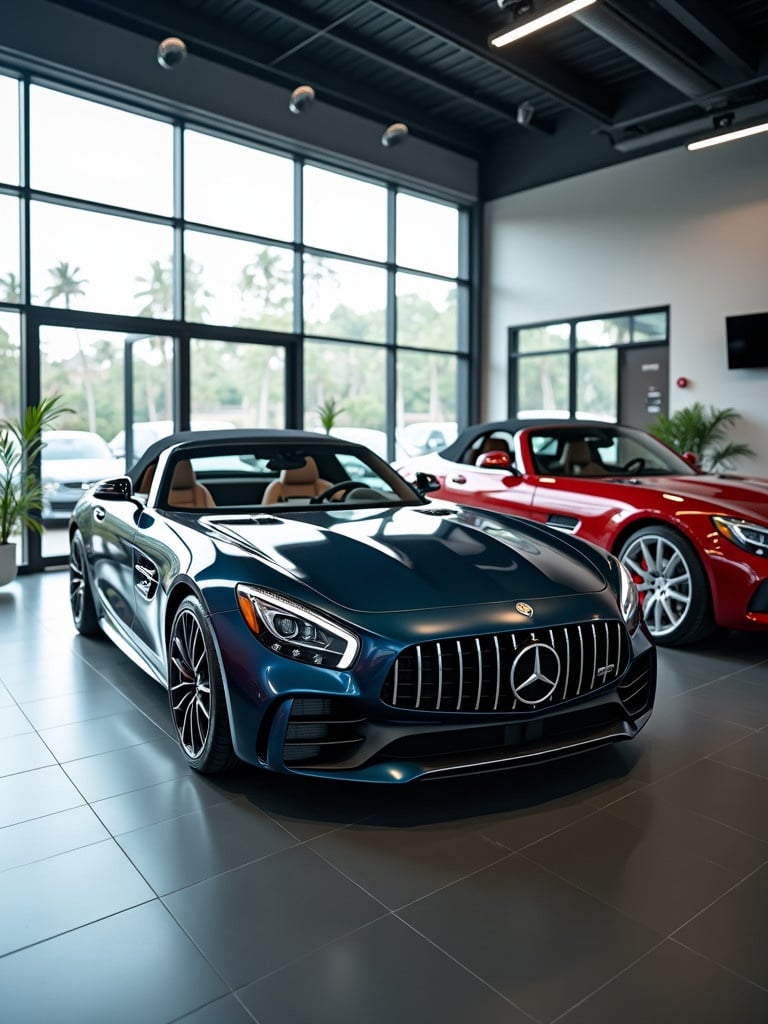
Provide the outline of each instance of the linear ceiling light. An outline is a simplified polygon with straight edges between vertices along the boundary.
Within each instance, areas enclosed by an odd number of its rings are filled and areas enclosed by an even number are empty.
[[[540,29],[548,26],[585,8],[596,2],[596,0],[571,0],[553,9],[548,10],[512,28],[490,37],[489,44],[494,47],[503,47]]]
[[[723,143],[737,140],[761,133],[768,132],[768,122],[763,123],[717,135],[688,144],[687,149],[690,151],[694,151],[709,147]]]

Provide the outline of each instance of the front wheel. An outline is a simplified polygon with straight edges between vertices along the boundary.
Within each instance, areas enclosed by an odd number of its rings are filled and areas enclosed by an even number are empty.
[[[174,618],[169,639],[168,668],[168,687],[170,707],[179,742],[189,766],[204,774],[212,774],[226,770],[234,765],[236,758],[233,748],[220,666],[210,626],[201,603],[197,597],[188,596],[181,603]]]
[[[79,530],[71,537],[69,564],[69,591],[71,612],[75,627],[80,634],[86,636],[94,636],[100,632],[93,594],[88,574],[86,549],[82,535]]]
[[[619,558],[629,571],[637,585],[644,619],[647,627],[654,640],[661,645],[689,644],[699,640],[711,633],[714,627],[708,581],[695,550],[688,540],[670,528],[660,525],[639,529],[627,539],[619,553]]]

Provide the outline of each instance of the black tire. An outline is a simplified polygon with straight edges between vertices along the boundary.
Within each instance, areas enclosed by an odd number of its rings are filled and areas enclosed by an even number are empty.
[[[214,774],[231,768],[237,760],[233,747],[220,665],[210,626],[202,605],[198,597],[188,596],[181,603],[175,615],[171,628],[168,647],[168,689],[171,714],[182,751],[190,767],[203,774]]]
[[[657,644],[670,646],[694,643],[709,635],[714,629],[710,591],[706,575],[694,548],[689,541],[675,530],[663,525],[643,527],[631,535],[622,546],[618,557],[630,572],[638,587],[645,623]]]
[[[73,535],[70,542],[69,573],[69,590],[70,606],[74,625],[80,634],[86,636],[96,636],[100,631],[88,570],[86,549],[82,534],[77,530]]]

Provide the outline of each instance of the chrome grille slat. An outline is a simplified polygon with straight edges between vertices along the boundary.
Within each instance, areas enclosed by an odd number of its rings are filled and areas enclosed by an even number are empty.
[[[383,688],[381,698],[386,703],[402,709],[449,712],[534,712],[573,700],[620,678],[626,670],[630,648],[624,624],[616,620],[602,620],[540,630],[530,629],[420,643],[404,650],[394,662]],[[515,658],[526,648],[535,643],[547,644],[557,653],[560,669],[557,685],[550,695],[533,704],[518,699],[509,681]]]

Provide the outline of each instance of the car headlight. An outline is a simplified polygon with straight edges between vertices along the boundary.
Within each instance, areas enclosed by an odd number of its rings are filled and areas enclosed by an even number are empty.
[[[640,619],[640,605],[637,587],[630,573],[622,563],[617,561],[619,573],[619,601],[621,612],[631,634],[637,629]]]
[[[48,496],[59,490],[61,486],[60,482],[53,480],[42,480],[42,488],[44,496]]]
[[[236,588],[237,601],[247,625],[261,643],[275,653],[293,660],[336,669],[345,669],[351,666],[359,650],[359,640],[354,634],[311,609],[267,590],[239,583]]]
[[[768,557],[768,527],[757,524],[749,521],[727,516],[713,515],[712,520],[713,524],[718,532],[742,549],[759,556]]]

